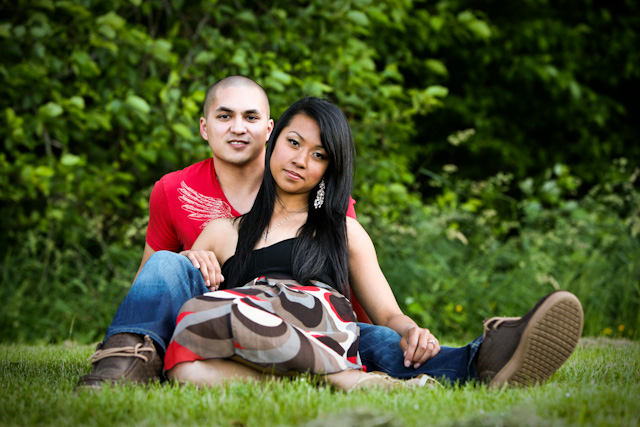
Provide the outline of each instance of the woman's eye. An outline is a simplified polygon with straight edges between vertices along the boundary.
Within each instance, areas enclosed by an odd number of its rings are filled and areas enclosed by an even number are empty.
[[[313,156],[319,159],[326,159],[326,155],[320,152],[316,152],[312,154],[314,155]]]
[[[296,147],[299,146],[299,142],[297,140],[293,139],[289,139],[289,143],[294,146]]]

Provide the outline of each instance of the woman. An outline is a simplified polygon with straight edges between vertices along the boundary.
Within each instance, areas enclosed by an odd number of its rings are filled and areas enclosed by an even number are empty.
[[[212,255],[222,266],[226,289],[196,297],[184,305],[178,318],[177,327],[165,357],[165,367],[169,378],[215,385],[233,377],[261,377],[265,371],[279,376],[309,371],[319,375],[338,388],[347,389],[381,383],[387,386],[401,384],[386,377],[362,372],[357,353],[358,329],[348,297],[348,282],[374,323],[394,329],[411,344],[407,351],[423,362],[439,352],[438,340],[427,330],[420,328],[402,313],[378,264],[371,239],[357,222],[345,216],[351,188],[355,150],[349,125],[341,111],[329,102],[315,98],[305,98],[293,104],[280,118],[268,143],[264,179],[252,210],[240,219],[220,219],[209,223],[187,254],[204,265]],[[425,377],[414,382],[425,383]]]

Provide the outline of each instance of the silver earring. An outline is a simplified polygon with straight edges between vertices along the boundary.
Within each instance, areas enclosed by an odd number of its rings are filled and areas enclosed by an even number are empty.
[[[325,195],[325,186],[324,177],[320,182],[316,197],[314,201],[314,207],[315,209],[319,209],[323,204]]]

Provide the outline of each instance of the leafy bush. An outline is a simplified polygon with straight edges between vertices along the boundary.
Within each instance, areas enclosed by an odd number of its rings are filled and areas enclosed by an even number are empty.
[[[383,266],[406,310],[433,329],[456,337],[478,334],[478,320],[487,315],[520,312],[556,284],[577,291],[588,308],[588,333],[637,331],[638,300],[637,193],[632,167],[637,163],[638,148],[622,144],[638,135],[625,119],[635,110],[625,89],[638,78],[637,55],[630,54],[638,35],[617,38],[617,31],[629,31],[636,24],[635,4],[576,8],[575,16],[547,6],[526,16],[509,8],[476,9],[475,2],[370,1],[248,2],[97,0],[0,1],[0,137],[4,146],[0,156],[0,291],[7,308],[0,313],[1,340],[33,341],[96,340],[102,335],[135,273],[142,250],[150,188],[160,176],[211,155],[198,134],[197,123],[206,88],[221,77],[241,73],[256,79],[269,92],[274,119],[293,101],[305,95],[329,97],[342,108],[352,124],[359,156],[354,191],[359,217],[376,241]],[[568,162],[574,154],[596,150],[598,169],[603,171],[623,146],[630,160],[597,181]],[[584,21],[587,28],[603,28],[606,40],[593,45],[586,29],[573,21]],[[611,63],[602,60],[601,48],[612,40]],[[557,152],[565,163],[538,175],[538,168],[549,168]],[[624,71],[618,80],[613,72],[597,72],[602,63]],[[535,30],[541,25],[548,30],[540,41]],[[555,144],[560,140],[575,140],[571,147]],[[588,78],[580,79],[580,69],[590,70]],[[505,160],[496,167],[487,157]],[[533,104],[523,109],[522,98]]]
[[[494,316],[521,316],[542,296],[557,289],[571,290],[581,299],[585,313],[585,336],[611,335],[637,338],[640,327],[640,231],[640,192],[637,188],[640,168],[630,168],[626,159],[620,159],[612,166],[605,179],[606,184],[595,187],[582,199],[557,198],[553,204],[542,203],[553,181],[567,179],[568,169],[559,166],[549,173],[549,179],[531,187],[530,196],[519,202],[512,201],[517,214],[514,218],[495,216],[495,202],[505,189],[494,184],[499,177],[483,182],[458,182],[458,186],[442,188],[442,197],[418,211],[409,213],[400,225],[370,219],[369,230],[375,230],[376,247],[384,270],[406,312],[440,335],[470,338],[480,334],[482,319]],[[467,194],[459,188],[476,188]]]

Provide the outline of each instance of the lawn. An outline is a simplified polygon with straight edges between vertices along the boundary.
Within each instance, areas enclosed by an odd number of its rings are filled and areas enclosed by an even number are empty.
[[[310,378],[258,384],[234,383],[222,388],[200,389],[190,386],[180,387],[168,384],[148,386],[119,386],[96,393],[87,392],[73,393],[78,377],[90,369],[86,359],[93,351],[93,347],[75,345],[51,346],[0,345],[0,425],[51,425],[64,426],[87,425],[139,425],[284,426],[293,425],[316,426],[391,426],[452,425],[461,426],[516,425],[521,426],[576,425],[637,426],[640,421],[640,343],[626,340],[583,338],[575,352],[563,367],[544,385],[523,389],[507,389],[492,391],[471,384],[460,387],[385,392],[377,390],[347,394],[319,386]]]

